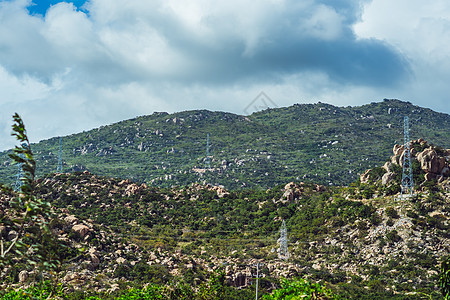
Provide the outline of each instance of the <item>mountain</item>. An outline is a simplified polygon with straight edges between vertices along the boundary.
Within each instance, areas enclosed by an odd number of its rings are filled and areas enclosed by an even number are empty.
[[[324,103],[308,104],[298,104],[284,108],[268,109],[245,116],[222,112],[213,112],[204,110],[188,111],[171,114],[157,113],[128,120],[85,132],[62,137],[62,156],[64,171],[71,172],[86,170],[94,174],[132,180],[137,182],[160,187],[182,186],[195,182],[221,185],[229,189],[249,187],[256,188],[268,188],[292,181],[305,180],[327,185],[345,185],[356,180],[361,172],[369,168],[379,166],[383,163],[382,158],[388,156],[394,144],[403,142],[403,116],[409,115],[411,139],[421,138],[444,147],[450,147],[450,116],[397,100],[386,100],[357,107],[338,107]],[[38,164],[38,176],[55,172],[59,153],[59,138],[53,138],[32,145]],[[14,184],[17,169],[10,162],[7,151],[0,153],[0,182]],[[210,133],[210,168],[206,167],[207,137]]]
[[[146,286],[160,291],[171,294],[170,299],[253,299],[255,270],[260,277],[260,293],[266,295],[282,284],[282,278],[305,278],[314,284],[320,283],[341,299],[440,299],[441,292],[438,285],[445,261],[449,262],[450,246],[450,150],[418,138],[410,143],[415,189],[414,195],[399,196],[404,150],[403,145],[394,145],[391,156],[385,156],[383,166],[364,171],[359,180],[347,186],[329,186],[303,181],[292,182],[267,189],[241,189],[229,190],[222,187],[195,183],[181,187],[160,188],[127,180],[95,175],[86,171],[80,172],[51,174],[25,185],[19,195],[11,188],[0,185],[0,240],[13,246],[22,231],[21,248],[30,247],[26,252],[14,252],[12,260],[0,260],[3,266],[0,276],[0,296],[17,292],[15,299],[24,299],[25,293],[18,290],[35,282],[52,282],[64,299],[128,299],[132,297],[114,298]],[[41,272],[28,262],[33,256],[38,259],[46,257],[57,261],[52,272]],[[39,285],[36,294],[48,295],[50,290]],[[47,221],[45,206],[54,213]],[[29,215],[27,226],[18,226]],[[36,224],[45,224],[41,232]],[[153,293],[148,299],[159,299]],[[280,252],[283,247],[290,255]]]

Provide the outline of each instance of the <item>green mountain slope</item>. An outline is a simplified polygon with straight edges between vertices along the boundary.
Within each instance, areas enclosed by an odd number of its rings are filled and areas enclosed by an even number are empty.
[[[305,179],[327,185],[339,185],[351,183],[367,168],[381,165],[383,158],[389,155],[395,143],[401,143],[403,138],[403,115],[409,115],[412,139],[421,138],[448,148],[450,139],[450,116],[397,100],[385,100],[358,107],[337,107],[323,103],[311,104],[299,104],[284,108],[269,109],[246,116],[202,110],[181,112],[172,114],[155,113],[62,138],[64,171],[74,171],[87,170],[95,174],[120,178],[129,178],[135,181],[157,186],[185,185],[193,182],[210,183],[232,189],[246,187],[272,187],[289,181]],[[54,172],[57,166],[59,141],[57,137],[32,145],[39,165],[38,176]],[[0,154],[0,182],[13,184],[17,168],[11,165],[6,151]],[[205,170],[206,134],[210,133],[210,149],[211,169]]]

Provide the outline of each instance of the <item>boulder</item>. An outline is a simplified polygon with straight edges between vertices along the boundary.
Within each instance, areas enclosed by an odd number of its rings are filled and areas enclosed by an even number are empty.
[[[427,144],[427,141],[422,138],[420,138],[416,141],[414,142],[416,142],[420,144],[420,145],[424,145]]]
[[[132,182],[128,179],[126,179],[121,181],[117,184],[120,186],[132,184]]]
[[[72,224],[77,224],[78,222],[78,218],[73,215],[70,215],[64,218],[65,223],[66,222]]]
[[[386,185],[389,184],[394,177],[394,173],[389,171],[382,176],[382,180],[381,181],[382,185]]]
[[[210,188],[210,190],[215,191],[217,194],[219,198],[223,198],[224,196],[229,195],[229,192],[225,190],[222,186],[214,186]]]
[[[390,172],[392,168],[392,163],[390,162],[386,162],[383,166],[382,168],[386,170],[386,172]]]
[[[293,189],[297,186],[294,182],[289,182],[289,183],[285,185],[284,189],[286,190]]]
[[[425,181],[432,181],[430,180],[436,179],[437,175],[433,173],[426,173],[424,177],[425,179]]]
[[[391,157],[391,163],[397,165],[399,165],[399,156],[395,156],[395,155]]]
[[[298,199],[300,198],[304,189],[301,185],[303,185],[303,183],[299,183],[301,184],[299,185],[293,182],[289,182],[291,183],[286,184],[284,188],[285,191],[283,195],[280,199],[280,201],[284,202],[288,202],[293,201]],[[321,186],[316,185],[316,190],[318,191],[322,191],[322,187],[324,188],[325,187]]]
[[[107,291],[107,293],[111,294],[112,293],[116,292],[116,291],[120,290],[119,284],[115,283],[113,283]]]
[[[129,185],[126,188],[125,192],[128,197],[132,195],[136,195],[138,193],[142,190],[142,187],[136,184],[133,183]]]
[[[74,279],[75,276],[74,275],[70,270],[69,272],[67,272],[65,276],[64,276],[62,280],[66,283],[69,282]]]
[[[28,272],[26,270],[22,270],[19,274],[18,276],[19,282],[19,283],[23,283],[26,282],[29,276]]]
[[[60,209],[61,213],[69,214],[71,212],[66,208],[62,208]]]
[[[322,192],[326,190],[325,186],[316,184],[316,185],[315,187],[317,192]]]
[[[360,175],[360,182],[363,183],[368,183],[370,178],[370,174],[369,176],[370,171],[372,171],[372,169],[369,169],[364,172],[364,173]]]
[[[97,255],[96,255],[92,253],[90,255],[90,269],[95,269],[99,266],[100,262],[100,260]]]
[[[396,144],[395,146],[394,144],[393,150],[394,156],[398,156],[402,154],[404,151],[404,145],[400,145]]]
[[[116,262],[119,264],[124,264],[126,261],[126,259],[122,257],[120,257],[116,259]]]
[[[432,148],[428,148],[423,151],[417,154],[417,159],[419,162],[421,166],[422,170],[428,173],[440,174],[442,170],[445,166],[445,158],[443,157],[439,157],[436,151]]]
[[[72,230],[76,233],[82,238],[83,238],[89,233],[90,229],[86,225],[82,224],[77,224],[72,227]]]
[[[287,200],[289,202],[294,200],[294,193],[292,189],[288,189],[284,192],[283,197],[283,199]]]

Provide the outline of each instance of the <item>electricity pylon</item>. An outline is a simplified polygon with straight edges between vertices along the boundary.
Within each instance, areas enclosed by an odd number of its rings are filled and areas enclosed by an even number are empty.
[[[290,257],[288,249],[287,240],[287,230],[286,225],[284,220],[283,219],[282,224],[280,231],[280,237],[279,241],[280,243],[279,254],[279,258],[286,260]]]
[[[259,279],[261,276],[259,273],[259,269],[262,264],[258,262],[257,263],[256,265],[255,265],[257,269],[257,272],[255,278],[256,276],[256,298],[254,299],[258,300],[258,293],[259,283]]]
[[[409,137],[409,120],[408,116],[404,116],[404,145],[403,166],[403,170],[401,186],[401,196],[403,199],[403,195],[408,195],[413,196],[414,183],[413,182],[413,176],[411,160],[410,142]]]
[[[21,189],[23,182],[22,183],[23,170],[22,165],[23,167],[23,163],[19,163],[17,164],[18,168],[16,176],[16,180],[14,185],[14,189],[17,193]],[[24,144],[23,142],[22,147],[28,147],[28,146],[25,142]],[[24,154],[23,153],[18,155],[21,156],[19,157],[24,158]]]
[[[22,179],[21,181],[22,175],[22,163],[18,163],[20,164],[17,164],[18,168],[16,176],[16,180],[14,185],[14,189],[16,192],[20,190],[22,185]]]
[[[207,133],[207,141],[206,156],[205,165],[205,169],[210,169],[211,167],[210,161],[209,148],[209,133]]]
[[[63,172],[62,159],[62,139],[60,136],[59,141],[59,151],[58,162],[57,166],[56,173],[61,173]]]

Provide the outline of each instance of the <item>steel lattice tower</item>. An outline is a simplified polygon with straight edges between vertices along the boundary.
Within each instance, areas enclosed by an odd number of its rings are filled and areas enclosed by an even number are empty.
[[[409,135],[409,120],[408,116],[404,116],[404,145],[403,166],[403,170],[401,186],[401,196],[408,194],[411,196],[413,195],[413,189],[414,187],[411,160],[410,142]]]
[[[16,180],[14,185],[14,189],[17,193],[18,190],[19,192],[21,188],[23,183],[22,181],[23,171],[23,167],[22,169],[23,164],[22,163],[18,163],[20,164],[17,164],[18,168],[16,176]],[[22,147],[27,147],[28,145],[24,143],[23,142]],[[18,155],[23,158],[24,158],[24,155],[22,154]]]
[[[62,159],[62,139],[60,136],[59,141],[59,151],[58,162],[57,166],[56,173],[61,173],[63,172]]]
[[[205,165],[205,169],[210,169],[211,167],[210,161],[209,148],[209,133],[207,133],[207,141],[206,156]]]
[[[258,262],[255,266],[256,266],[257,270],[257,273],[255,277],[256,279],[256,298],[254,299],[258,300],[258,296],[259,282],[259,278],[263,277],[259,274],[259,269],[262,264]]]
[[[287,229],[284,219],[280,230],[280,236],[279,243],[280,241],[279,256],[282,260],[283,259],[287,260],[289,257],[290,256],[288,251],[287,238]]]
[[[16,192],[20,190],[22,185],[22,179],[21,181],[22,175],[22,163],[17,164],[18,168],[16,176],[16,180],[14,185],[14,189]]]

